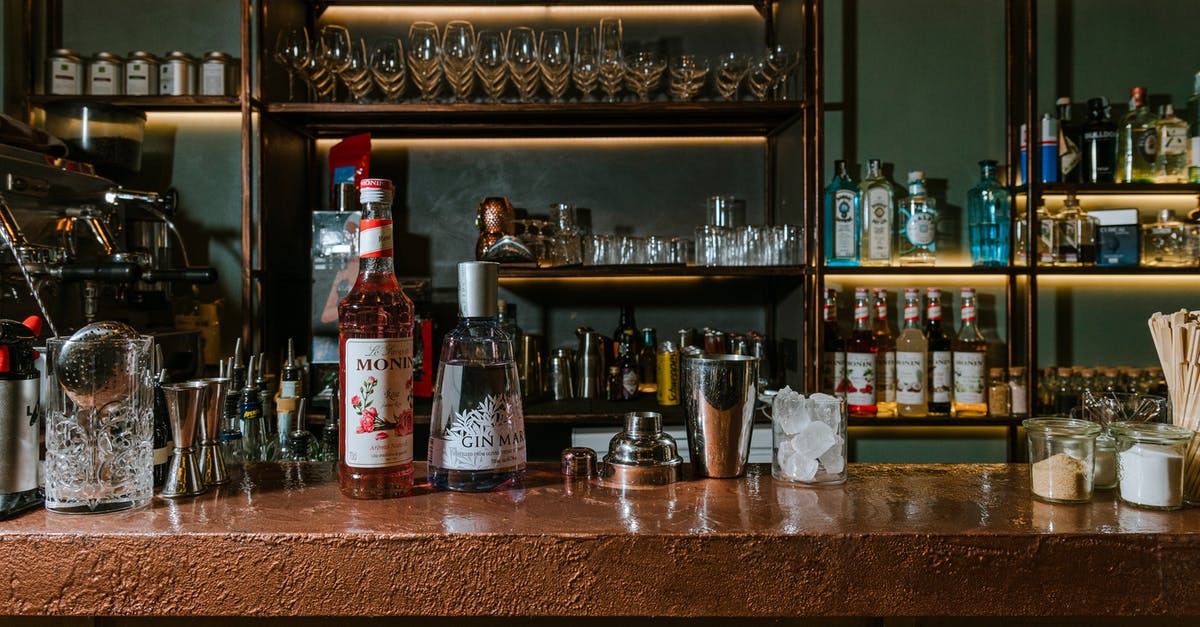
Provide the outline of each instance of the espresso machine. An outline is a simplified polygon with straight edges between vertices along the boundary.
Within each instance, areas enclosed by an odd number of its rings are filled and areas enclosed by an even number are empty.
[[[174,331],[173,303],[197,285],[216,282],[215,268],[192,266],[173,219],[176,214],[176,194],[127,190],[96,174],[90,165],[0,144],[0,318],[20,319],[35,314],[44,319],[52,335],[68,335],[74,330],[96,320],[118,320],[157,337],[175,374],[182,376],[200,375],[199,338],[198,333]]]

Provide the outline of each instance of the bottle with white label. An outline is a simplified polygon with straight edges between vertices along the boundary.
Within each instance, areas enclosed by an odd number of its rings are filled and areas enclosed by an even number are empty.
[[[876,365],[877,397],[878,417],[893,417],[897,416],[896,399],[896,337],[888,316],[888,291],[883,288],[874,288],[873,293],[874,324],[872,329],[876,336],[877,352]]]
[[[835,165],[835,176],[825,190],[825,209],[823,231],[826,264],[832,266],[858,266],[860,262],[860,239],[859,220],[860,190],[849,177],[845,160],[836,160]]]
[[[1188,117],[1189,129],[1188,134],[1189,140],[1188,183],[1200,183],[1200,72],[1196,72],[1194,80],[1194,92],[1188,101]]]
[[[846,385],[845,377],[846,371],[846,341],[839,329],[838,321],[837,290],[826,288],[823,295],[822,350],[823,350],[821,391],[844,400]]]
[[[979,329],[977,322],[976,294],[974,288],[962,288],[961,325],[957,336],[953,342],[953,412],[956,417],[980,417],[988,415],[988,411],[985,373],[986,367],[987,343]]]
[[[878,347],[872,326],[868,293],[867,288],[855,288],[854,325],[846,344],[846,397],[850,415],[857,417],[875,417],[877,413],[877,392],[876,359]]]
[[[1172,104],[1166,104],[1162,118],[1155,122],[1157,134],[1158,147],[1155,159],[1155,183],[1186,183],[1188,176],[1188,122],[1175,116]]]
[[[899,253],[899,264],[905,266],[934,266],[936,261],[936,241],[938,222],[938,213],[935,207],[934,199],[927,195],[923,171],[913,171],[908,173],[908,184],[909,196],[900,203],[901,231],[901,245]]]
[[[894,188],[882,173],[881,160],[871,159],[868,163],[868,175],[860,184],[862,220],[861,221],[861,266],[888,266],[893,263],[895,248],[894,216],[895,211]]]
[[[928,415],[937,416],[948,416],[951,410],[952,382],[953,371],[952,366],[952,337],[942,326],[942,310],[940,288],[927,288],[927,312],[925,330],[928,352],[927,365]]]
[[[403,292],[394,274],[391,207],[393,184],[387,179],[363,179],[360,183],[361,218],[359,244],[359,272],[355,285],[337,307],[340,348],[340,442],[339,486],[343,494],[355,498],[387,498],[411,494],[413,479],[413,303]]]
[[[522,487],[526,462],[526,449],[520,383],[511,344],[497,317],[498,264],[490,262],[465,262],[458,265],[460,322],[444,339],[438,372],[430,425],[428,477],[433,489],[467,492],[479,492]]]
[[[924,417],[928,415],[927,389],[927,341],[920,325],[920,294],[917,288],[907,288],[905,292],[904,321],[902,329],[896,340],[896,402],[898,415],[902,417]]]

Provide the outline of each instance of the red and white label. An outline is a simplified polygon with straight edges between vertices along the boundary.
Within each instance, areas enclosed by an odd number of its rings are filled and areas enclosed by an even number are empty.
[[[910,303],[905,305],[904,312],[904,317],[905,321],[919,321],[919,309],[918,305],[914,303]]]
[[[864,303],[856,305],[854,313],[854,318],[856,321],[863,320],[867,320],[869,315],[869,311],[868,306]]]
[[[365,219],[360,222],[359,256],[363,258],[370,258],[393,257],[393,247],[392,220],[376,219]]]
[[[930,320],[940,320],[942,316],[941,307],[940,303],[930,303],[927,310],[927,318]]]
[[[976,321],[976,307],[973,305],[963,305],[961,309],[961,318],[963,322],[970,321]]]

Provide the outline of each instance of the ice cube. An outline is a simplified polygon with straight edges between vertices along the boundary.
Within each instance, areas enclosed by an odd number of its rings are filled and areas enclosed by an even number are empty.
[[[774,419],[780,426],[784,433],[791,435],[798,433],[810,419],[807,403],[803,396],[787,387],[786,387],[777,394],[772,406],[772,414]]]
[[[804,458],[814,460],[837,443],[837,435],[830,426],[821,421],[813,420],[804,426],[800,433],[792,439],[792,444],[796,450],[796,454]]]
[[[795,454],[795,449],[790,439],[783,439],[780,443],[776,452],[775,458],[777,463],[782,466],[782,465],[787,458]]]
[[[809,396],[809,400],[820,403],[830,403],[841,402],[837,397],[828,394],[822,393],[814,393]]]
[[[806,481],[812,480],[815,476],[818,469],[818,462],[816,458],[806,458],[794,453],[781,466],[781,471],[786,477],[797,480]]]
[[[842,417],[841,408],[841,401],[836,399],[828,400],[814,400],[810,398],[810,402],[812,402],[812,415],[811,419],[822,422],[835,431],[840,429]]]
[[[817,458],[826,472],[832,474],[840,474],[845,468],[845,458],[842,452],[843,444],[841,436],[836,436],[835,444]]]

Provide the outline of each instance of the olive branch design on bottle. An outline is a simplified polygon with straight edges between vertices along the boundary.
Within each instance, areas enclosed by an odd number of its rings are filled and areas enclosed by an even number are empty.
[[[508,403],[491,395],[486,395],[476,408],[456,413],[451,418],[442,438],[446,440],[455,439],[470,435],[484,435],[494,432],[496,426],[509,421]]]

